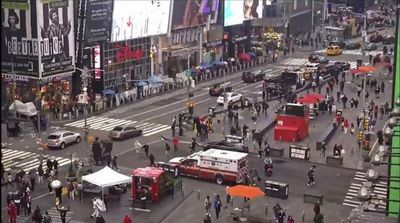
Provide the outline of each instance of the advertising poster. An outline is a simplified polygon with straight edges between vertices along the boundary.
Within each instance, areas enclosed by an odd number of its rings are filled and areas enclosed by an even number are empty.
[[[1,2],[2,29],[1,36],[1,65],[2,73],[11,73],[13,69],[15,74],[19,74],[39,78],[38,57],[39,53],[36,15],[35,5],[35,1],[27,0],[12,0],[4,1]]]
[[[85,39],[84,37],[85,42],[85,46],[91,45],[108,40],[110,36],[111,25],[112,19],[112,6],[113,0],[88,0],[86,7],[86,22]]]
[[[233,1],[225,1],[224,12],[224,26],[230,26],[240,24],[245,20],[250,20],[260,18],[262,18],[262,0],[235,0]]]
[[[217,22],[219,4],[219,0],[191,0],[181,1],[177,0],[179,1],[174,1],[174,6],[172,22],[172,29],[186,28],[201,25],[206,25],[208,17],[212,12],[215,12],[212,17],[210,23],[213,24]]]
[[[114,42],[132,39],[150,36],[166,34],[168,30],[170,8],[171,0],[156,0],[136,1],[118,0],[114,0],[111,35],[111,42]]]
[[[40,64],[43,78],[51,75],[73,71],[74,70],[75,54],[74,49],[75,40],[74,42],[73,0],[37,0],[37,13],[39,22],[40,42]]]

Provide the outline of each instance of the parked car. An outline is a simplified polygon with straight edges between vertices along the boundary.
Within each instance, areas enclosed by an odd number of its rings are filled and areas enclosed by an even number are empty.
[[[333,45],[328,47],[327,46],[326,53],[329,56],[334,56],[342,54],[342,50],[339,46]]]
[[[350,43],[346,45],[345,49],[348,50],[352,50],[361,48],[361,44],[357,42],[352,42],[354,43]]]
[[[369,43],[364,46],[364,50],[369,51],[376,50],[377,49],[377,45],[374,43]]]
[[[203,145],[203,146],[205,150],[212,149],[212,148],[215,149],[225,150],[241,152],[248,152],[248,146],[242,143],[234,142],[229,142],[225,140],[221,140],[219,141],[209,142]]]
[[[121,125],[114,127],[115,128],[111,130],[109,134],[109,138],[113,140],[114,139],[125,139],[142,135],[143,131],[143,130],[136,127],[128,124],[129,125]]]
[[[383,41],[383,36],[379,34],[372,34],[371,36],[370,34],[369,41],[371,43],[378,43]]]
[[[393,35],[386,35],[388,36],[383,37],[382,43],[385,44],[395,44],[395,36]]]
[[[209,92],[210,96],[218,96],[224,92],[231,92],[232,90],[232,85],[231,87],[230,83],[226,83],[222,84],[216,83],[218,84],[214,84],[211,88],[210,86]]]
[[[350,63],[343,61],[334,61],[334,66],[340,70],[349,70],[350,68]]]
[[[68,145],[75,143],[79,143],[81,141],[81,137],[79,133],[68,131],[58,131],[50,134],[47,138],[47,144],[49,148],[58,148],[63,149]]]
[[[226,94],[228,104],[229,103],[233,103],[238,102],[242,100],[242,95],[238,93],[232,92],[225,92],[221,94],[217,99],[217,103],[219,104],[223,104],[224,102],[224,95]]]
[[[337,46],[341,49],[345,49],[346,45],[347,44],[342,41],[333,40],[335,41],[331,41],[329,44],[329,46]]]
[[[310,63],[318,63],[327,64],[329,61],[329,59],[323,56],[316,54],[311,54],[308,59]]]
[[[265,73],[260,70],[255,70],[257,71],[252,71],[248,72],[248,71],[243,72],[242,76],[242,80],[245,82],[255,82],[263,80],[265,76]]]
[[[35,105],[31,102],[24,103],[19,100],[15,100],[9,107],[9,114],[13,114],[14,112],[14,103],[16,108],[16,112],[19,116],[20,115],[30,118],[28,117],[36,116],[37,114],[37,110]]]

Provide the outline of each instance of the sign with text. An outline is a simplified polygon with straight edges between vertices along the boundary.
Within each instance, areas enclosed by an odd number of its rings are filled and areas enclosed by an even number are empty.
[[[37,20],[36,11],[32,8],[31,1],[25,0],[3,0],[1,3],[2,27],[1,38],[1,65],[2,73],[12,73],[19,74],[36,78],[39,78],[39,71],[38,62],[39,50],[37,30]]]
[[[113,0],[88,0],[86,8],[86,22],[85,39],[84,37],[85,42],[85,46],[91,45],[105,41],[109,40],[111,27],[112,17],[112,8]]]
[[[74,71],[75,58],[75,51],[74,28],[71,24],[73,24],[73,0],[41,0],[37,2],[37,8],[38,22],[40,33],[40,66],[42,73],[41,77],[46,77],[52,75]]]

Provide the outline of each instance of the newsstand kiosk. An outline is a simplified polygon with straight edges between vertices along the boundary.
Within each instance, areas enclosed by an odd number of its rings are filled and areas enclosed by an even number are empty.
[[[303,105],[299,104],[287,103],[283,108],[279,110],[276,119],[277,124],[274,129],[274,140],[281,141],[291,142],[295,142],[300,141],[304,139],[308,136],[309,114],[309,110]]]

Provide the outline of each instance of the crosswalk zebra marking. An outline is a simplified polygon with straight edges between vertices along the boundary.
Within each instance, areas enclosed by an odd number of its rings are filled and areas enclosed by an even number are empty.
[[[4,166],[5,171],[9,171],[17,169],[17,170],[22,169],[26,172],[27,172],[38,167],[40,163],[40,154],[31,152],[17,150],[11,149],[5,149],[3,148],[1,152],[2,152],[2,157],[1,161]],[[60,167],[66,165],[70,163],[70,159],[62,157],[55,157],[55,158],[59,164]],[[52,155],[44,154],[42,156],[42,161],[44,161],[48,159],[52,159],[53,157]],[[47,170],[47,166],[45,164],[42,168],[46,171]]]
[[[356,49],[352,50],[344,50],[343,49],[342,54],[355,55],[363,55],[363,53],[361,49]],[[383,51],[379,50],[373,50],[371,51],[365,51],[365,55],[370,55],[383,54]],[[319,54],[324,54],[326,53],[326,49],[322,49],[320,50],[314,51]]]
[[[357,181],[355,182],[351,182],[351,183],[343,201],[342,205],[351,207],[356,208],[363,203],[357,199],[358,192],[367,180],[365,177],[365,173],[361,172],[356,172],[355,176],[354,176],[353,180]],[[372,191],[371,192],[371,196],[374,197],[382,198],[386,198],[387,192],[387,182],[383,181],[379,181],[381,182],[374,183],[374,186]],[[369,202],[371,203],[375,203],[378,208],[382,209],[386,209],[386,203],[382,202],[380,201],[382,200],[377,201],[377,199],[373,199]]]
[[[288,58],[281,62],[281,64],[288,65],[298,66],[303,65],[307,63],[308,63],[308,59],[300,58]]]
[[[42,212],[43,217],[44,216],[44,212],[47,211],[52,220],[52,223],[62,223],[59,211],[54,207],[53,208],[49,208],[49,209]],[[69,211],[66,213],[66,217],[65,219],[67,223],[83,223],[83,221],[72,220],[72,216],[74,213],[73,211]],[[19,223],[26,223],[31,222],[31,217],[33,216],[27,216],[19,215],[17,218],[16,222]]]
[[[89,127],[89,129],[93,129],[105,131],[110,131],[119,125],[131,125],[131,124],[135,125],[135,127],[143,129],[143,136],[149,136],[166,130],[170,128],[170,126],[162,124],[143,122],[141,122],[130,120],[119,119],[109,118],[98,116],[93,116],[87,119],[87,124]],[[65,126],[80,128],[84,127],[85,122],[83,121],[85,120],[80,120],[78,121],[77,121],[65,124]]]

